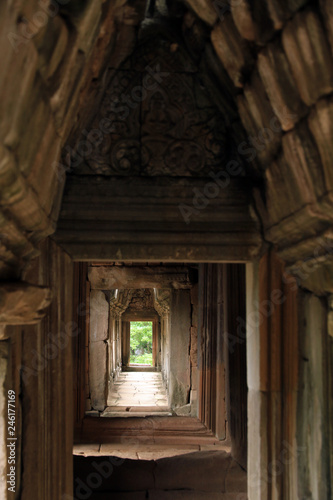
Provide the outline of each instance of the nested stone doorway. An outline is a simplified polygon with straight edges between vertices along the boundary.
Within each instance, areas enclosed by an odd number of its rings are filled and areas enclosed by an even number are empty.
[[[108,264],[90,264],[88,269],[89,287],[89,315],[87,353],[88,361],[86,411],[86,416],[141,416],[153,414],[163,416],[179,415],[197,417],[198,413],[197,395],[198,391],[197,341],[198,309],[197,311],[198,277],[197,266],[143,265],[129,266],[124,263]],[[132,322],[150,322],[152,326],[152,362],[150,366],[143,366],[132,364],[130,358],[130,328]],[[110,288],[116,284],[120,288]]]

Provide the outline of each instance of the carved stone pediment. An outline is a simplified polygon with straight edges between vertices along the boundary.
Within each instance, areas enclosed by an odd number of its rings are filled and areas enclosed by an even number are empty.
[[[116,70],[109,86],[106,91],[99,110],[85,134],[92,147],[91,152],[85,156],[85,165],[75,172],[83,174],[169,176],[206,176],[211,171],[225,165],[228,147],[223,119],[201,82],[199,74],[182,47],[165,39],[158,38],[152,43],[139,47],[120,69]]]

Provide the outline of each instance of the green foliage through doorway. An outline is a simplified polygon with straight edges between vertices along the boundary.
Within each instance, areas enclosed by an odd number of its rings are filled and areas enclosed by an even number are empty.
[[[141,364],[145,364],[152,365],[152,334],[153,326],[152,322],[142,321],[134,322],[130,321],[130,363]]]

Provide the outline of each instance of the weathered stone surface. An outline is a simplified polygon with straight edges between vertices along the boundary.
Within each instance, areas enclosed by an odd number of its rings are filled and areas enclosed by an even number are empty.
[[[323,27],[319,17],[314,11],[308,9],[299,13],[291,20],[283,31],[282,36],[282,43],[301,97],[307,105],[311,105],[324,95],[331,93],[333,90],[333,67],[332,56]]]
[[[264,167],[270,161],[277,152],[280,146],[281,134],[281,125],[271,106],[259,75],[256,72],[252,75],[251,84],[244,86],[244,95],[238,97],[238,107],[240,116],[245,129],[249,133],[246,143],[247,149],[242,145],[242,151],[248,155],[248,160],[254,160],[257,156]]]
[[[324,173],[325,188],[329,191],[333,191],[333,143],[332,139],[333,135],[333,102],[332,98],[324,98],[319,100],[312,110],[308,119],[309,127],[315,139],[319,151]],[[318,166],[316,170],[320,173],[320,167]]]
[[[69,31],[63,19],[58,15],[53,18],[37,37],[32,38],[35,44],[39,54],[39,70],[44,80],[49,84],[48,80],[53,76],[66,54],[66,49],[69,38]]]
[[[242,87],[244,83],[244,76],[253,65],[253,60],[248,45],[241,37],[238,32],[231,16],[229,14],[225,19],[216,25],[211,32],[211,40],[216,52],[218,56],[236,87]]]
[[[98,290],[92,290],[90,297],[90,342],[94,342],[103,341],[108,338],[109,314],[109,305],[104,293]]]
[[[7,118],[1,121],[0,129],[2,139],[8,147],[13,148],[17,146],[25,133],[26,118],[30,115],[31,111],[30,105],[32,96],[34,95],[34,85],[38,63],[38,54],[35,47],[32,43],[25,43],[17,49],[16,55],[13,50],[11,52],[16,64],[10,64],[1,81],[1,94],[6,95],[6,99],[1,99],[0,111],[2,116]],[[6,39],[7,47],[11,44]]]
[[[36,231],[45,236],[53,232],[52,225],[39,203],[39,199],[26,182],[24,177],[19,172],[14,158],[5,147],[0,148],[1,159],[0,160],[0,187],[1,199],[0,204],[4,211],[9,212],[23,229],[27,231]]]
[[[190,386],[190,362],[189,351],[190,339],[191,313],[190,294],[188,290],[175,290],[172,294],[171,317],[170,354],[170,380],[169,391],[171,406],[175,407],[187,405]]]
[[[106,385],[107,367],[106,363],[107,359],[107,345],[103,341],[90,343],[89,356],[89,382],[91,401],[92,407],[96,410],[103,411],[106,405]]]
[[[301,297],[301,304],[302,316],[299,335],[300,343],[300,381],[304,390],[298,392],[297,417],[298,473],[301,480],[298,484],[299,488],[298,492],[301,497],[305,497],[309,491],[314,498],[325,498],[329,495],[327,478],[329,477],[327,436],[328,436],[327,394],[325,370],[327,359],[327,316],[326,301],[308,293],[303,293]]]
[[[325,255],[317,256],[317,251],[320,252],[320,247],[313,245],[314,251],[306,249],[305,252],[305,260],[297,260],[290,258],[288,254],[287,255],[292,263],[287,270],[297,279],[297,283],[305,289],[310,291],[319,296],[329,293],[333,293],[333,259],[332,255]],[[333,242],[328,250],[332,253]]]
[[[333,295],[330,295],[329,298],[329,306],[328,321],[327,325],[328,329],[328,333],[333,339]]]
[[[326,188],[318,150],[308,128],[306,121],[303,121],[294,130],[284,135],[282,141],[284,156],[289,167],[290,176],[288,180],[290,184],[292,178],[296,185],[293,187],[295,207],[297,205],[298,191],[302,200],[299,205],[312,202],[321,197],[325,192]]]
[[[159,489],[187,489],[207,491],[218,491],[225,492],[225,479],[232,460],[231,456],[223,451],[217,451],[215,452],[201,452],[190,454],[180,457],[162,459],[158,461],[155,471],[155,487]],[[208,483],[207,477],[211,478]]]
[[[331,1],[329,0],[320,0],[319,3],[323,17],[327,30],[330,43],[331,52],[333,52],[333,6]]]
[[[268,0],[257,3],[253,3],[248,0],[241,0],[236,2],[231,2],[231,9],[234,20],[238,30],[242,37],[248,40],[263,43],[273,37],[276,29],[281,29],[283,23],[288,16],[288,12],[285,8],[283,9],[277,0]]]
[[[192,312],[192,324],[193,328],[198,326],[199,315],[199,311],[198,306],[199,308],[198,301],[199,297],[198,292],[198,284],[194,284],[196,285],[193,285],[190,291],[191,300]]]
[[[202,249],[207,261],[207,250],[217,261],[226,260],[244,260],[237,252],[247,254],[245,260],[249,260],[248,251],[252,252],[260,239],[254,213],[249,210],[250,201],[249,180],[235,179],[233,175],[223,174],[221,169],[221,177],[225,178],[226,190],[219,185],[215,189],[210,177],[207,181],[198,179],[184,178],[175,179],[142,177],[98,178],[82,176],[75,176],[67,179],[61,214],[59,219],[56,239],[75,259],[84,260],[89,256],[96,260],[125,260],[136,261],[159,260],[160,262],[173,260],[194,262],[202,260],[199,255]],[[204,205],[198,204],[196,196],[202,198],[205,188],[209,195]],[[232,164],[232,169],[240,175],[241,166]],[[236,243],[240,233],[240,246]],[[211,245],[207,248],[207,240],[211,241]],[[210,196],[214,189],[216,197]],[[134,234],[136,243],[132,245]],[[178,235],[170,239],[171,234]]]
[[[52,298],[52,294],[50,289],[46,287],[37,286],[22,282],[20,283],[14,283],[2,284],[0,288],[0,322],[10,324],[34,324],[39,322],[46,314],[46,309],[50,304]]]
[[[152,288],[164,288],[185,289],[191,287],[191,281],[188,269],[183,267],[161,267],[157,266],[151,267],[121,267],[115,266],[111,267],[100,266],[89,268],[89,279],[92,288],[101,289],[105,290],[115,288],[123,289]]]
[[[306,112],[307,108],[301,100],[292,75],[290,66],[279,41],[268,44],[258,55],[258,69],[267,93],[269,97],[271,105],[280,121],[283,130],[287,131],[293,128],[295,124]]]
[[[218,9],[214,1],[208,0],[185,0],[188,4],[199,17],[206,23],[213,27],[218,18]]]

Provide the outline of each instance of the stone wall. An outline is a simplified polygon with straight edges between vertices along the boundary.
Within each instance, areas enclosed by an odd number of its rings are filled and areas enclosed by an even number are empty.
[[[6,326],[6,334],[10,339],[10,353],[6,388],[16,391],[16,498],[27,500],[33,498],[41,500],[47,498],[61,500],[63,494],[72,492],[72,467],[71,463],[73,439],[73,412],[72,343],[80,334],[78,325],[73,318],[73,265],[69,257],[48,238],[43,244],[39,245],[40,257],[34,260],[23,277],[32,284],[48,286],[52,292],[52,300],[47,316],[36,325],[16,326]],[[13,494],[7,492],[9,498],[14,498]],[[7,406],[7,393],[4,400]],[[5,492],[1,498],[7,498]],[[4,347],[9,343],[4,341]]]

